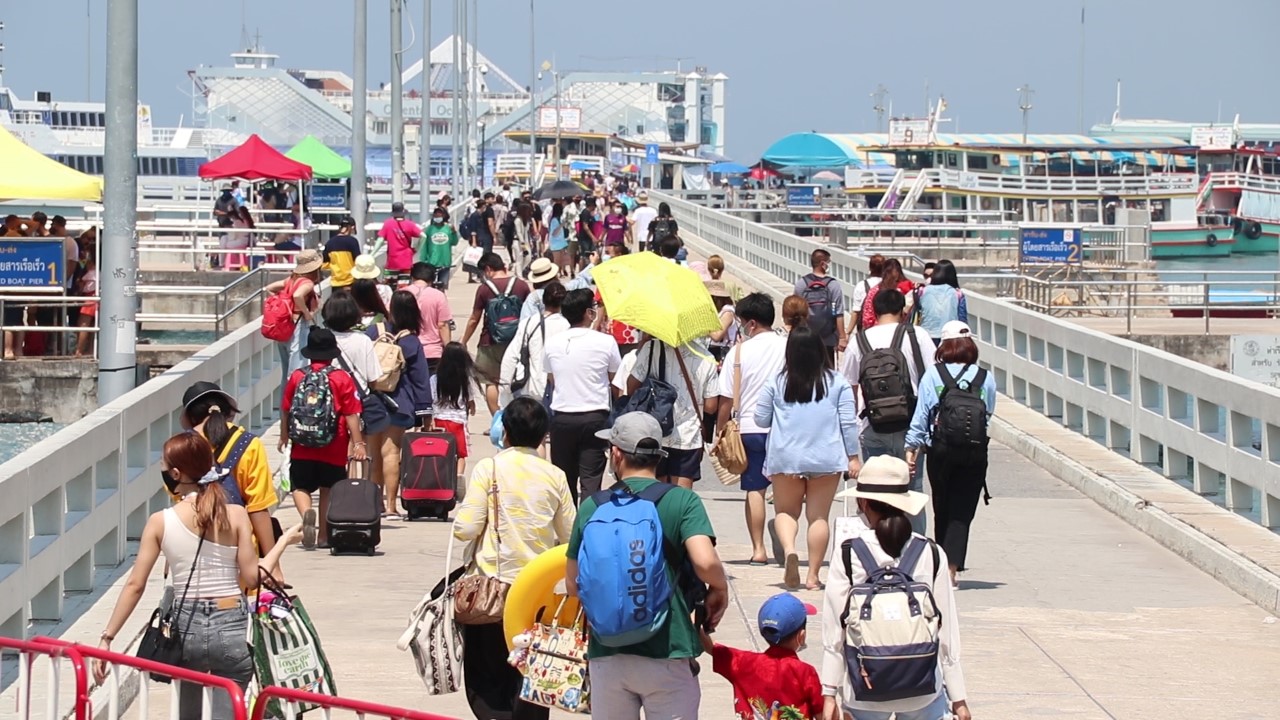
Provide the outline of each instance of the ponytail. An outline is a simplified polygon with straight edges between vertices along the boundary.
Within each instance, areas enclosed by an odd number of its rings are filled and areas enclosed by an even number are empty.
[[[902,510],[893,506],[878,501],[868,500],[869,509],[878,516],[874,529],[877,540],[883,550],[893,558],[900,558],[904,548],[911,536],[912,532],[910,520]]]
[[[220,406],[214,405],[209,409],[204,427],[204,434],[212,447],[220,452],[231,434],[231,428],[227,418]]]
[[[196,526],[201,536],[212,529],[225,531],[231,529],[227,511],[227,497],[220,480],[200,484],[195,502],[195,520]]]

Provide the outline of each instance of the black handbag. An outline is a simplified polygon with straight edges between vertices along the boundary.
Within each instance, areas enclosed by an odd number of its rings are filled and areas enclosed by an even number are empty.
[[[176,617],[185,605],[188,591],[196,569],[205,538],[202,533],[181,599],[175,612],[174,607],[155,609],[137,648],[136,655],[141,659],[172,666],[181,666],[183,658],[183,638],[176,626]],[[172,679],[162,674],[151,673],[151,680],[168,684]],[[194,613],[188,617],[187,630],[189,630]]]
[[[635,412],[645,412],[657,419],[664,436],[669,435],[675,427],[674,411],[678,396],[676,388],[665,380],[666,357],[664,344],[657,340],[650,340],[649,372],[635,393],[631,395],[620,414]],[[653,372],[653,357],[659,355],[657,376]]]

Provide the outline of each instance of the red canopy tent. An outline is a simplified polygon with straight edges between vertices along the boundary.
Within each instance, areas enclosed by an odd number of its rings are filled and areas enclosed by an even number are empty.
[[[254,134],[242,145],[199,167],[199,176],[204,179],[234,178],[248,180],[281,180],[290,181],[311,180],[313,176],[312,167],[290,159],[263,141],[258,135]]]

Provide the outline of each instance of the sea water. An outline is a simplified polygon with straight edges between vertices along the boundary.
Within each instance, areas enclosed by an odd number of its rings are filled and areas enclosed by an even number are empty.
[[[55,423],[13,423],[11,424],[0,424],[0,464],[4,463],[40,441],[52,435],[65,427],[65,424]]]

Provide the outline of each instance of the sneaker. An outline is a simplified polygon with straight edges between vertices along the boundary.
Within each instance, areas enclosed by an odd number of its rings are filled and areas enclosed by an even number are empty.
[[[313,508],[307,510],[303,515],[302,522],[303,526],[302,531],[303,536],[302,541],[302,545],[304,549],[310,550],[316,548],[317,530],[317,511]]]

